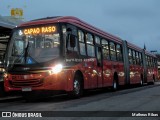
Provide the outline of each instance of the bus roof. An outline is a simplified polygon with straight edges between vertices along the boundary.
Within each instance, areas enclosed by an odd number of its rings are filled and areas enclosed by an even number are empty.
[[[122,43],[122,40],[118,37],[115,36],[103,31],[87,23],[75,17],[69,16],[58,16],[54,17],[48,17],[40,19],[33,20],[28,22],[23,23],[19,26],[17,27],[28,26],[43,24],[47,24],[59,22],[63,22],[70,23],[86,30],[93,32],[95,34],[102,36],[107,39],[113,40],[115,42]]]
[[[145,50],[145,54],[149,56],[151,56],[157,58],[155,54],[152,53]]]
[[[113,40],[113,41],[118,43],[122,43],[122,39],[113,35],[110,34],[101,30],[100,29],[93,26],[83,21],[78,18],[71,16],[55,16],[53,17],[49,17],[37,19],[27,22],[25,22],[18,26],[18,27],[29,26],[39,25],[48,24],[60,22],[69,23],[77,26],[84,29],[94,33],[95,34],[102,36],[107,39]],[[127,42],[128,47],[129,47],[140,52],[144,51],[143,50],[143,49],[131,43]],[[147,51],[145,51],[145,54],[150,55],[148,56],[156,57],[155,55]]]
[[[131,48],[140,52],[144,51],[144,49],[141,48],[131,43],[127,42],[129,48]],[[149,56],[156,57],[156,55],[150,52],[145,50],[145,52],[145,54]]]
[[[129,48],[136,50],[140,52],[144,51],[143,50],[143,49],[127,41],[127,44]]]

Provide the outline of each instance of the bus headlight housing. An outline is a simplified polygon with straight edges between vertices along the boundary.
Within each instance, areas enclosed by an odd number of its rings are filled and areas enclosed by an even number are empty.
[[[61,72],[63,67],[62,64],[58,64],[51,68],[53,70],[51,70],[53,74],[57,74],[57,73]]]

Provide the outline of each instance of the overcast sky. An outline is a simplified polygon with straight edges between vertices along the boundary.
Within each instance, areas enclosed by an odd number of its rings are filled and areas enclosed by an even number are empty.
[[[9,16],[11,8],[22,8],[24,12],[24,16],[25,20],[30,20],[50,16],[74,16],[79,18],[101,29],[119,37],[124,40],[126,40],[139,46],[143,48],[145,43],[146,47],[148,51],[153,50],[158,50],[160,53],[160,0],[0,0],[0,15],[5,16]]]

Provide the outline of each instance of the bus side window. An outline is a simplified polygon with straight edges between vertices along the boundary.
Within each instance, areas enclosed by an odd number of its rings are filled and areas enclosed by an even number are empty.
[[[151,65],[153,68],[153,57],[151,57]]]
[[[136,64],[139,65],[140,65],[139,59],[139,55],[137,51],[136,52]]]
[[[151,66],[151,57],[148,57],[149,65],[150,68]]]
[[[140,54],[139,52],[139,57],[140,65],[143,65],[142,56],[141,52]]]
[[[116,55],[115,44],[112,42],[110,42],[110,54],[111,60],[115,61],[116,59]]]
[[[157,67],[158,65],[158,61],[155,57],[154,61],[154,65],[156,66],[153,67]]]
[[[133,64],[136,64],[136,55],[134,50],[132,50],[133,60]]]
[[[128,49],[128,54],[129,60],[129,64],[133,64],[132,55],[132,50],[130,49]]]
[[[88,56],[93,57],[95,57],[95,49],[93,41],[93,35],[89,33],[87,33],[86,36],[87,48],[87,52]]]
[[[120,61],[122,61],[122,49],[121,45],[117,44],[116,47],[117,60]]]
[[[150,67],[152,67],[152,57],[150,57]]]
[[[102,48],[103,54],[103,59],[105,59],[109,60],[110,59],[109,50],[108,41],[104,39],[102,39],[102,46],[103,50]]]
[[[145,57],[146,61],[146,65],[148,66],[148,59],[147,54]]]
[[[100,38],[97,36],[95,36],[95,43],[99,45],[100,45]]]
[[[155,67],[156,67],[158,63],[157,62],[156,58],[153,58],[154,66]]]
[[[150,57],[148,55],[147,59],[148,61],[148,66],[150,66]]]
[[[101,47],[96,47],[97,60],[97,66],[102,66],[102,51]]]
[[[77,52],[78,51],[77,42],[77,37],[71,32],[73,31],[75,31],[70,28],[68,28],[67,31],[67,35],[66,44],[67,52],[71,52],[76,51]],[[74,43],[74,46],[71,45]]]
[[[85,43],[84,32],[80,30],[78,30],[78,36],[79,42],[80,54],[82,55],[86,55],[86,47]]]
[[[66,41],[67,37],[67,29],[65,25],[62,25],[62,29],[63,37],[63,45],[65,46],[62,47],[64,56],[66,55],[66,45],[67,39]]]
[[[153,67],[153,58],[151,56],[151,67]]]

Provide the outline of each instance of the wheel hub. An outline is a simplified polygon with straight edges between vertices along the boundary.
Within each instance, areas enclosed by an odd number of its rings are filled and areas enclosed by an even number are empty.
[[[74,88],[75,94],[79,94],[80,92],[80,85],[78,80],[75,80],[74,83]]]

